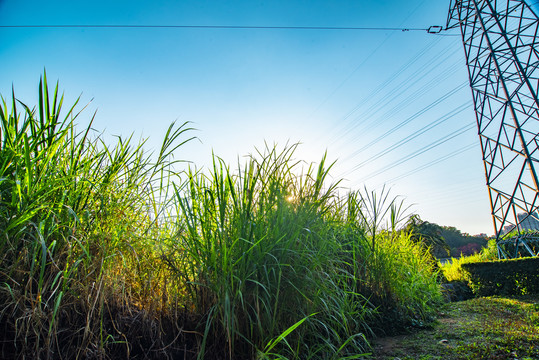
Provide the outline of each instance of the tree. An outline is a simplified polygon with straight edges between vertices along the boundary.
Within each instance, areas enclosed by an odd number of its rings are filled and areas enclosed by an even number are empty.
[[[443,232],[443,228],[437,224],[422,220],[419,215],[415,214],[410,216],[403,230],[410,234],[412,240],[425,246],[428,247],[430,252],[433,257],[445,257],[449,255],[449,248],[442,234]]]
[[[451,253],[451,256],[456,257],[461,256],[461,248],[468,249],[466,247],[468,244],[475,243],[482,247],[486,247],[488,243],[488,239],[483,236],[472,236],[466,233],[463,233],[459,230],[454,227],[446,226],[442,226],[442,235],[450,249]]]

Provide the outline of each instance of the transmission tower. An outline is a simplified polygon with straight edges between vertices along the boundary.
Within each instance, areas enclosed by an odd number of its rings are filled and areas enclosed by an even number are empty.
[[[539,103],[538,99],[539,81],[539,20],[537,15],[524,0],[451,0],[447,24],[448,29],[460,27],[473,98],[486,178],[489,194],[499,257],[504,258],[538,255],[539,241],[539,180],[538,176],[539,164]]]

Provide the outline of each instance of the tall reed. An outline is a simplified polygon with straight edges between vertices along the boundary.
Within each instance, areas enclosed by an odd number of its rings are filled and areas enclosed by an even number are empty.
[[[398,229],[405,206],[386,192],[352,191],[343,196],[338,182],[329,181],[332,165],[324,154],[319,164],[305,164],[293,158],[298,144],[280,148],[267,146],[233,168],[215,155],[212,168],[198,172],[193,166],[182,175],[175,171],[177,151],[189,139],[189,124],[169,126],[160,149],[155,155],[144,151],[144,143],[121,137],[111,146],[92,127],[93,116],[86,127],[78,131],[75,121],[79,118],[78,101],[65,111],[57,86],[51,92],[45,75],[39,86],[39,104],[33,109],[16,100],[14,92],[9,104],[2,98],[0,115],[0,291],[1,356],[26,358],[108,358],[351,359],[363,357],[369,350],[369,337],[397,326],[419,325],[428,319],[441,296],[425,250]]]
[[[383,200],[356,192],[351,193],[344,199],[338,196],[337,184],[328,183],[328,174],[332,164],[327,165],[325,155],[317,166],[303,166],[292,158],[297,145],[278,149],[267,147],[234,172],[220,159],[215,157],[211,174],[190,170],[188,183],[177,191],[178,232],[174,246],[175,271],[185,282],[190,299],[197,312],[205,314],[203,347],[199,356],[203,357],[208,337],[224,339],[229,357],[237,356],[252,357],[266,353],[267,345],[300,321],[306,320],[286,337],[279,348],[280,354],[293,358],[321,358],[358,357],[369,349],[366,337],[372,335],[371,327],[380,319],[380,306],[385,304],[384,313],[393,305],[402,306],[397,312],[401,318],[423,319],[439,299],[435,277],[426,266],[422,250],[408,239],[380,227],[381,217],[387,214],[393,215],[393,226],[403,205],[383,193]],[[414,274],[396,280],[395,271]],[[374,200],[375,209],[369,208],[368,199]],[[369,211],[378,219],[373,222],[367,215]],[[418,287],[408,291],[410,283]]]
[[[143,151],[144,143],[134,144],[131,138],[119,138],[116,146],[108,146],[92,128],[93,117],[85,129],[78,131],[74,123],[80,114],[76,109],[78,101],[63,114],[63,97],[58,92],[58,84],[51,93],[45,75],[39,85],[39,103],[37,108],[31,108],[16,99],[12,92],[11,110],[3,97],[0,106],[0,260],[0,295],[4,303],[0,316],[3,323],[7,324],[6,335],[12,336],[14,348],[32,357],[51,358],[77,350],[79,356],[86,356],[89,350],[101,352],[107,342],[125,341],[104,328],[103,319],[111,300],[123,303],[158,306],[154,296],[166,293],[163,277],[165,266],[159,260],[158,237],[167,236],[158,222],[165,204],[158,203],[159,194],[166,190],[161,185],[174,175],[172,154],[184,141],[178,141],[188,129],[185,124],[179,127],[171,125],[165,137],[161,151],[153,157]],[[71,336],[62,328],[70,322],[81,327]]]

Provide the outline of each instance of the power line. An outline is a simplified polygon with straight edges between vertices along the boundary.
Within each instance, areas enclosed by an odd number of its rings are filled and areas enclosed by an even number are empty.
[[[433,166],[441,162],[443,162],[453,157],[470,150],[477,147],[477,145],[475,142],[470,144],[459,149],[449,153],[442,157],[422,165],[416,168],[405,173],[399,175],[387,181],[389,183],[397,181],[421,171],[425,169]]]
[[[268,30],[337,30],[370,31],[399,31],[403,32],[416,31],[425,31],[431,33],[438,33],[439,26],[432,26],[428,28],[414,28],[392,27],[341,27],[319,26],[260,26],[238,25],[154,25],[156,24],[144,25],[114,24],[38,24],[34,25],[0,25],[0,28],[85,28],[108,29],[245,29]]]
[[[346,159],[351,159],[358,156],[362,152],[395,132],[435,107],[457,93],[466,86],[466,83],[463,83],[451,90],[447,93],[430,104],[420,110],[411,116],[404,120],[381,135],[377,137],[353,152],[352,154],[348,155]],[[448,117],[455,116],[450,113],[445,115],[441,119]],[[363,164],[371,160],[364,162],[353,168],[359,168]],[[463,105],[468,107],[468,104]],[[425,125],[429,127],[429,124]],[[462,104],[459,108],[463,106]]]
[[[429,89],[433,87],[438,86],[441,81],[454,74],[454,68],[459,65],[456,64],[445,70],[427,83],[403,99],[402,95],[406,93],[410,88],[432,73],[437,68],[450,57],[438,55],[435,57],[444,59],[440,62],[434,61],[436,58],[429,61],[427,66],[420,68],[389,90],[386,95],[378,100],[359,115],[353,115],[362,105],[363,100],[343,118],[344,123],[341,127],[340,133],[333,136],[330,140],[332,144],[342,141],[341,134],[350,134],[360,126],[362,127],[361,132],[366,132],[383,123],[379,119],[393,116],[412,104],[422,95],[428,93]],[[402,73],[414,64],[431,47],[429,46],[419,53],[403,67],[398,72],[394,74],[370,95],[375,95],[380,92],[396,79]],[[398,103],[378,117],[373,116],[387,108],[394,100],[401,98]],[[452,48],[448,48],[443,53],[453,52]],[[463,82],[462,89],[466,86],[468,82]],[[411,121],[422,114],[417,114]],[[356,154],[364,149],[353,152]],[[437,39],[432,45],[438,43]],[[431,104],[433,108],[437,104]],[[425,112],[430,109],[424,109]]]
[[[434,121],[424,126],[418,130],[411,134],[398,141],[398,142],[387,147],[383,150],[372,156],[360,163],[355,166],[351,171],[354,171],[367,164],[378,159],[383,156],[396,150],[402,146],[410,142],[421,135],[429,131],[447,121],[453,117],[468,109],[473,102],[470,100],[454,109],[448,113]],[[400,123],[399,126],[392,129],[376,139],[371,143],[367,146],[373,145],[372,144],[381,140],[391,133],[397,130],[404,123]]]
[[[332,97],[336,94],[339,89],[349,80],[350,80],[355,73],[365,64],[369,61],[372,56],[389,40],[394,33],[390,34],[392,35],[387,35],[383,41],[358,65],[354,69],[344,80],[342,80],[338,86],[316,107],[308,117],[309,118],[323,105]],[[408,20],[425,2],[427,0],[423,0],[403,21],[399,26],[402,26],[404,22]]]
[[[424,95],[428,93],[430,89],[437,87],[441,81],[446,79],[454,74],[454,70],[458,68],[459,64],[455,64],[445,70],[424,84],[419,88],[403,98],[402,97],[412,85],[420,84],[423,79],[430,75],[431,71],[440,66],[443,63],[439,63],[429,68],[421,69],[412,74],[392,91],[392,93],[387,101],[379,100],[378,103],[381,101],[385,104],[376,108],[371,107],[364,116],[370,117],[384,109],[396,100],[400,100],[397,104],[384,112],[379,118],[384,118],[391,117],[395,114],[400,112],[410,105],[414,103]],[[382,123],[373,118],[363,129],[363,131],[368,131],[378,126]],[[461,89],[467,86],[467,82],[463,82]]]
[[[357,105],[338,121],[341,129],[337,129],[338,133],[330,138],[330,143],[333,144],[339,141],[342,141],[342,133],[347,134],[361,124],[351,124],[351,122],[359,119],[359,116],[353,116],[365,103],[383,90],[403,73],[423,55],[437,43],[440,42],[438,38],[429,44],[392,75],[388,78],[374,90],[357,102]],[[391,103],[385,97],[380,99],[362,114],[364,118],[368,118],[371,113],[376,113],[381,108],[380,104],[384,102]],[[367,61],[380,47],[383,43],[366,59]],[[383,41],[385,42],[389,37],[389,36]]]
[[[395,161],[384,168],[374,172],[359,180],[358,183],[365,182],[365,181],[381,174],[385,172],[390,169],[409,161],[418,156],[437,147],[458,136],[467,131],[471,130],[475,125],[474,123],[464,126],[453,132],[427,145],[422,148]]]

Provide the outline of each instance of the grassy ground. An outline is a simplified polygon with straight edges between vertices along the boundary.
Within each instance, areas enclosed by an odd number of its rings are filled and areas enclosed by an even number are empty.
[[[381,338],[375,341],[373,359],[415,359],[427,360],[444,359],[539,359],[539,295],[514,298],[493,297],[477,298],[461,302],[449,303],[439,312],[437,322],[430,328],[402,336]]]

